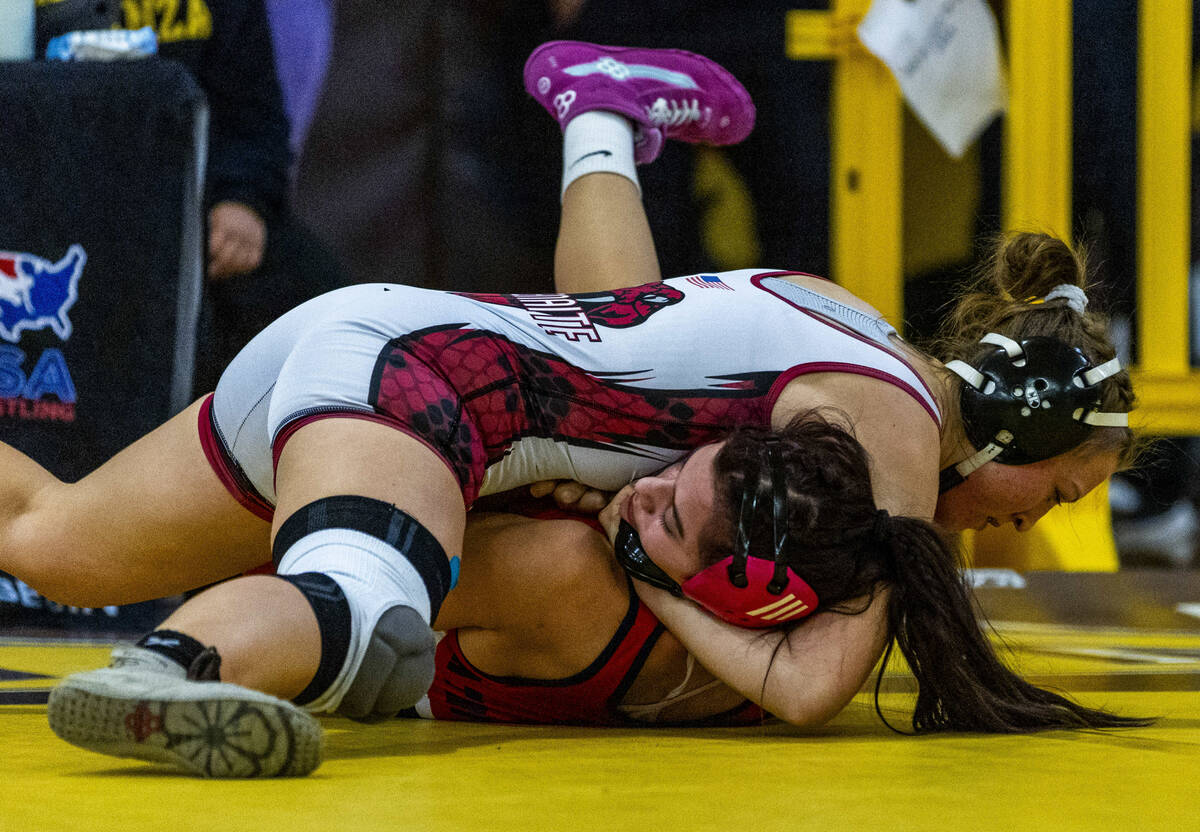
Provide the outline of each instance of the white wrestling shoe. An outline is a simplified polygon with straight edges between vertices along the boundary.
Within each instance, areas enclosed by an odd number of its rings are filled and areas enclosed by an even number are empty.
[[[175,764],[205,778],[245,778],[305,775],[317,768],[322,758],[323,733],[317,719],[291,703],[229,682],[189,680],[181,667],[154,652],[133,646],[116,646],[110,667],[69,676],[50,692],[48,707],[50,727],[61,739],[85,749],[111,755]]]

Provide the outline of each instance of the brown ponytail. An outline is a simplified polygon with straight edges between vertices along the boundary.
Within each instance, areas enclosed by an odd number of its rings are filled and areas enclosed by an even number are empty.
[[[953,731],[1012,733],[1051,729],[1110,728],[1144,726],[1152,720],[1123,716],[1083,706],[1057,694],[1030,684],[1003,664],[978,622],[972,593],[963,576],[955,552],[931,524],[914,518],[894,517],[888,547],[893,565],[888,614],[890,632],[918,682],[918,695],[911,723],[917,733]],[[877,683],[875,705],[880,717],[887,723],[880,709]]]
[[[1087,289],[1089,271],[1084,252],[1051,235],[1032,232],[1014,232],[997,239],[991,252],[978,269],[974,281],[957,299],[930,351],[943,363],[957,358],[973,365],[995,348],[978,342],[981,337],[991,331],[1018,340],[1034,336],[1051,336],[1081,350],[1094,366],[1109,360],[1117,353],[1108,333],[1108,319],[1090,306],[1083,315],[1071,307],[1065,299],[1042,300],[1054,287],[1064,284]],[[1083,446],[1102,452],[1117,451],[1121,468],[1132,464],[1136,452],[1133,434],[1128,428],[1100,427],[1093,430]],[[1127,370],[1101,382],[1101,410],[1108,412],[1128,412],[1134,408],[1135,396]]]

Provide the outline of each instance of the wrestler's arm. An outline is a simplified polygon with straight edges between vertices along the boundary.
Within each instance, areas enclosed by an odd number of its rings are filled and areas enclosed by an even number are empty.
[[[938,426],[917,399],[897,386],[878,379],[847,373],[830,372],[804,375],[788,383],[774,406],[771,419],[773,429],[782,429],[794,416],[819,408],[827,418],[845,425],[868,454],[872,490],[877,506],[897,515],[917,517],[932,520],[937,505],[940,438]]]
[[[674,636],[712,673],[740,693],[789,723],[812,727],[828,721],[843,708],[863,685],[881,654],[887,641],[886,592],[879,592],[866,610],[856,616],[821,611],[790,632],[741,629],[720,621],[696,605],[638,582],[637,592]],[[829,416],[841,414],[870,455],[872,483],[877,505],[895,514],[932,517],[936,501],[937,428],[924,410],[911,396],[888,383],[830,372],[790,383],[776,405],[772,422],[779,428],[796,414],[824,404],[838,409]]]
[[[694,604],[638,583],[638,592],[664,624],[712,674],[788,723],[810,727],[823,724],[839,712],[862,686],[882,652],[887,640],[886,592],[879,592],[865,612],[853,616],[821,611],[790,632],[747,630],[724,623]],[[772,416],[773,425],[780,428],[795,415],[821,405],[837,408],[828,416],[845,420],[869,454],[876,504],[894,514],[932,518],[937,494],[938,431],[926,412],[911,396],[888,383],[845,374],[830,373],[804,377],[790,383],[778,400]]]
[[[737,692],[784,721],[797,726],[814,727],[824,724],[841,711],[862,687],[887,643],[886,592],[880,592],[864,612],[852,616],[822,611],[789,631],[747,630],[720,621],[695,604],[638,581],[637,593],[667,628],[707,670]]]

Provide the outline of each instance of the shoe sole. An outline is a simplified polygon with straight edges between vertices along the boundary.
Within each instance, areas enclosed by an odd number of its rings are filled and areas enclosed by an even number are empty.
[[[544,96],[537,91],[535,82],[531,82],[532,70],[545,53],[567,46],[590,48],[618,58],[622,53],[635,52],[653,52],[672,55],[698,62],[712,76],[706,80],[723,88],[725,96],[737,101],[749,111],[750,115],[745,126],[738,131],[715,140],[707,139],[702,142],[692,138],[671,135],[670,138],[691,143],[706,143],[720,146],[740,143],[749,135],[755,122],[756,110],[751,97],[735,76],[715,61],[697,53],[679,49],[642,49],[630,47],[604,46],[585,42],[560,40],[545,43],[536,48],[527,59],[523,73],[524,86],[528,94],[541,104]],[[641,121],[642,114],[622,113],[628,117]]]
[[[48,704],[49,727],[64,741],[102,754],[176,764],[199,776],[209,778],[252,778],[306,775],[319,766],[322,758],[323,733],[315,718],[291,704],[257,692],[222,683],[190,683],[219,686],[222,690],[196,692],[207,695],[153,696],[139,698],[113,689],[118,686],[107,680],[69,678],[51,691]]]

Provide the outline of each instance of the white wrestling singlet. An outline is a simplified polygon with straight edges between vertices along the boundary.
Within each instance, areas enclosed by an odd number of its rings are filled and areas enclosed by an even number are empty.
[[[458,294],[387,284],[356,285],[321,296],[286,314],[256,337],[228,367],[200,421],[210,460],[234,495],[265,517],[274,505],[273,458],[293,430],[313,419],[342,415],[382,421],[419,438],[440,455],[459,479],[468,507],[477,496],[545,479],[574,479],[600,489],[615,490],[636,477],[660,469],[696,446],[717,439],[736,423],[768,424],[775,401],[789,380],[810,372],[841,372],[864,375],[894,383],[922,403],[935,422],[941,419],[931,392],[888,340],[894,329],[887,323],[779,278],[787,272],[743,270],[681,277],[639,287],[582,295]]]

